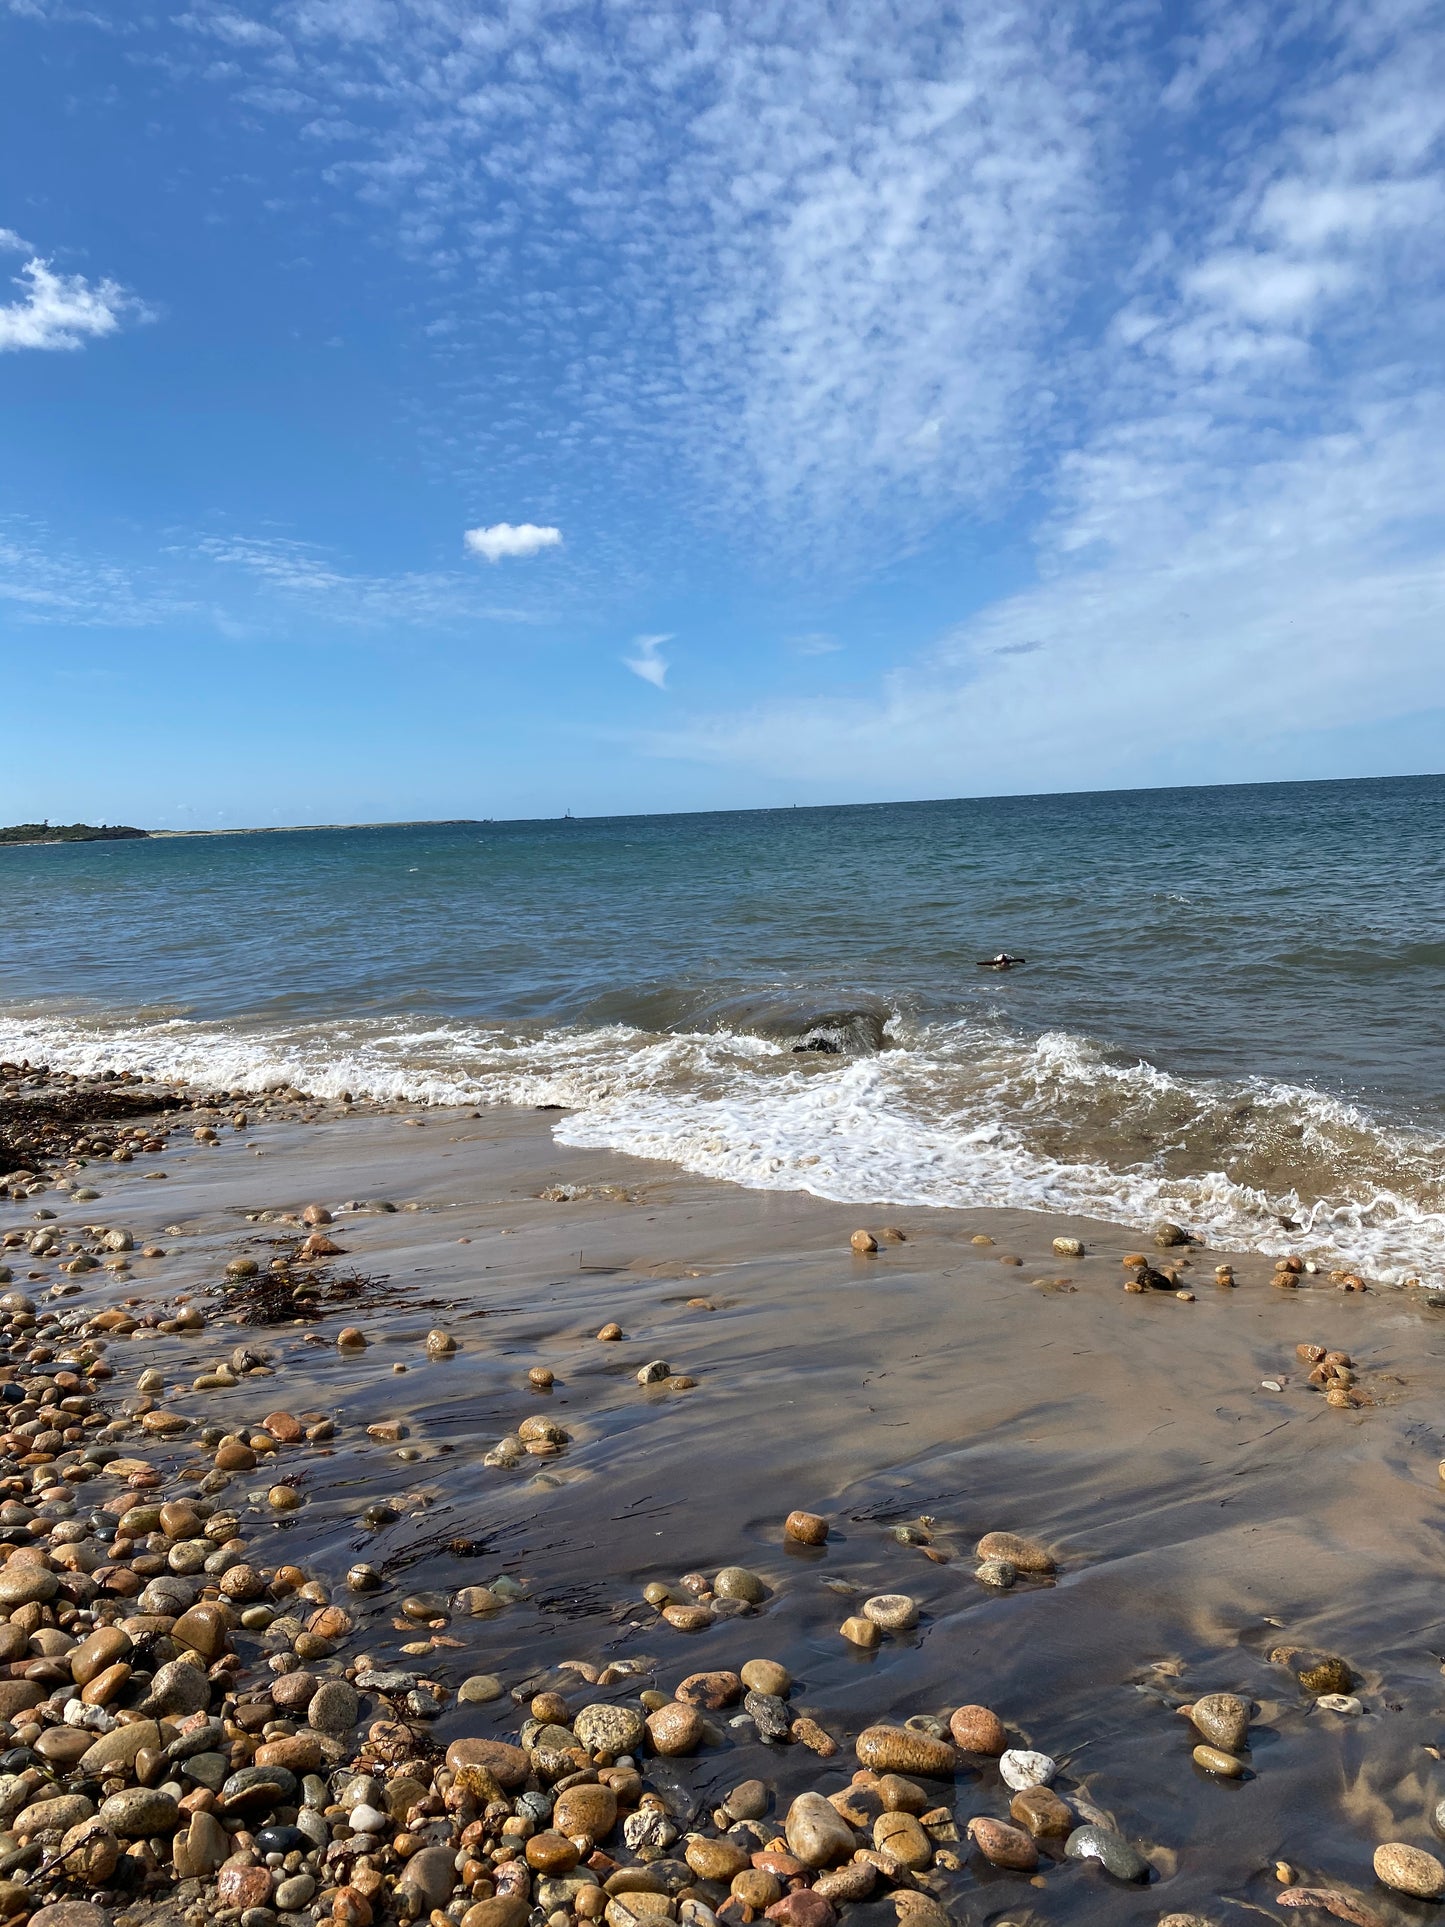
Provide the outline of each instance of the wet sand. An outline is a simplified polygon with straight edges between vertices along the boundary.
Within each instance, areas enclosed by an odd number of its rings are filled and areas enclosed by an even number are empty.
[[[1376,1883],[1370,1857],[1382,1840],[1432,1846],[1431,1812],[1444,1791],[1440,1598],[1445,1317],[1411,1292],[1343,1293],[1319,1277],[1280,1291],[1266,1261],[1235,1257],[1237,1289],[1214,1284],[1215,1251],[1188,1253],[1193,1301],[1120,1289],[1138,1232],[1030,1213],[883,1210],[738,1189],[623,1156],[558,1148],[545,1113],[340,1115],[256,1124],[209,1147],[172,1138],[162,1157],[86,1170],[102,1197],[81,1207],[54,1194],[0,1206],[0,1230],[31,1225],[36,1204],[159,1239],[168,1255],[80,1281],[86,1309],[193,1294],[209,1328],[114,1343],[115,1398],[144,1364],[165,1373],[167,1408],[231,1432],[280,1403],[334,1418],[336,1440],[295,1460],[306,1504],[275,1523],[260,1474],[233,1480],[223,1503],[248,1513],[268,1561],[296,1561],[338,1590],[358,1558],[384,1570],[386,1588],[347,1599],[359,1627],[344,1656],[418,1671],[447,1690],[433,1737],[515,1738],[526,1705],[456,1703],[464,1678],[495,1672],[509,1693],[564,1661],[651,1660],[649,1683],[670,1692],[685,1675],[768,1656],[794,1674],[792,1704],[840,1742],[833,1758],[749,1738],[713,1715],[719,1744],[645,1768],[683,1824],[751,1775],[774,1788],[778,1817],[801,1789],[839,1790],[857,1768],[851,1742],[868,1723],[986,1704],[1022,1745],[1057,1757],[1063,1797],[1101,1811],[1151,1862],[1147,1887],[1048,1856],[1036,1877],[989,1868],[963,1838],[930,1885],[958,1920],[1142,1921],[1183,1910],[1223,1923],[1253,1909],[1278,1920],[1279,1860],[1303,1883],[1352,1890],[1389,1921],[1433,1914]],[[333,1267],[387,1278],[385,1291],[315,1325],[239,1330],[223,1321],[223,1267],[295,1231],[245,1214],[386,1198],[397,1212],[337,1213]],[[757,1610],[685,1634],[642,1603],[644,1585],[745,1565],[770,1589]],[[1194,1766],[1182,1703],[1222,1690],[1254,1702],[1247,1778],[1224,1782]],[[485,1618],[451,1617],[444,1644],[420,1659],[402,1655],[401,1596],[484,1584],[507,1574],[525,1597]],[[1058,1575],[997,1593],[974,1579],[974,1544],[997,1529],[1044,1541]],[[1325,1712],[1269,1654],[1283,1645],[1341,1653],[1354,1669],[1360,1713]],[[841,1620],[879,1592],[911,1594],[921,1623],[864,1654],[839,1637]],[[1309,1384],[1294,1347],[1307,1340],[1349,1352],[1371,1405],[1336,1410]],[[1009,1816],[996,1765],[973,1760],[942,1793],[958,1819]],[[571,1434],[559,1457],[496,1468],[483,1455],[537,1413]],[[278,1377],[196,1394],[190,1381],[240,1341],[272,1352]],[[785,1543],[781,1522],[797,1506],[826,1515],[831,1535],[820,1549]],[[855,1256],[849,1233],[892,1222],[907,1241]],[[659,1358],[696,1388],[639,1387],[637,1368]],[[862,1927],[895,1919],[878,1898],[843,1910]],[[365,1351],[337,1350],[343,1323],[366,1331]],[[451,1334],[455,1355],[426,1357],[429,1330]],[[893,1529],[922,1521],[931,1548],[900,1542]],[[401,1444],[369,1439],[367,1426],[404,1423]],[[1053,1254],[1059,1234],[1084,1240],[1084,1259]],[[401,1515],[373,1530],[362,1519],[380,1501]],[[528,1389],[529,1367],[556,1373],[550,1394]]]

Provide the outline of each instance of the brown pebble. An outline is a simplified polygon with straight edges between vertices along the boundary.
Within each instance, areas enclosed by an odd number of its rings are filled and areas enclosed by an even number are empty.
[[[1008,1747],[1007,1735],[1002,1723],[990,1709],[975,1704],[957,1708],[950,1718],[950,1730],[954,1743],[964,1752],[987,1757],[999,1757]]]
[[[859,1615],[852,1615],[845,1619],[839,1629],[841,1636],[850,1643],[867,1651],[878,1646],[882,1637],[880,1628],[871,1620]]]
[[[1038,1850],[1031,1836],[1019,1828],[985,1816],[977,1816],[968,1822],[967,1833],[976,1847],[991,1864],[1016,1871],[1032,1872],[1038,1867]]]
[[[784,1538],[812,1546],[822,1545],[827,1539],[829,1531],[828,1521],[821,1515],[801,1510],[793,1510],[787,1517],[784,1524]]]
[[[868,1254],[875,1253],[878,1248],[877,1241],[869,1230],[859,1228],[851,1235],[850,1244],[854,1252],[860,1254]]]
[[[554,1384],[554,1373],[550,1368],[543,1366],[534,1366],[528,1370],[528,1382],[534,1389],[543,1390],[550,1390]]]
[[[622,1339],[623,1335],[621,1326],[615,1323],[607,1323],[597,1332],[597,1340],[605,1342],[614,1342]]]
[[[980,1561],[1005,1560],[1021,1572],[1037,1575],[1049,1575],[1055,1572],[1055,1561],[1045,1548],[1037,1542],[1009,1532],[995,1532],[986,1533],[975,1548],[975,1555]]]
[[[654,1751],[662,1756],[680,1756],[693,1752],[702,1740],[705,1726],[697,1706],[675,1699],[649,1714],[646,1723],[649,1737]]]
[[[1073,1809],[1051,1788],[1036,1785],[1017,1792],[1010,1802],[1010,1815],[1035,1838],[1060,1838],[1072,1831],[1077,1821]]]

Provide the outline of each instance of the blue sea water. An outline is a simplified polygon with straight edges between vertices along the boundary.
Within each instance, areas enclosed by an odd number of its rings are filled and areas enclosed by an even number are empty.
[[[269,1080],[450,1103],[560,1102],[559,1138],[628,1149],[743,1182],[861,1200],[1031,1205],[1141,1222],[1177,1215],[1217,1238],[1269,1249],[1308,1247],[1390,1277],[1439,1272],[1445,1226],[1445,778],[1415,778],[655,817],[336,829],[0,850],[0,1054],[78,1068],[131,1067],[248,1089]],[[1029,960],[1005,975],[976,967],[1001,947]]]

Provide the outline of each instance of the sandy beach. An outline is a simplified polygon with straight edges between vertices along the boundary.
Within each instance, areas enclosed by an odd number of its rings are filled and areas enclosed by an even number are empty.
[[[1215,1282],[1221,1252],[1150,1249],[1150,1265],[1178,1267],[1175,1289],[1122,1290],[1139,1233],[1036,1213],[872,1210],[740,1189],[635,1159],[558,1147],[547,1112],[391,1109],[236,1099],[172,1117],[163,1150],[51,1171],[98,1197],[47,1188],[0,1206],[14,1291],[78,1340],[123,1306],[137,1330],[108,1338],[100,1400],[137,1487],[223,1507],[258,1573],[296,1566],[352,1623],[311,1672],[348,1676],[359,1692],[354,1729],[325,1741],[333,1797],[375,1722],[410,1731],[424,1757],[469,1738],[517,1743],[534,1693],[560,1690],[569,1716],[594,1699],[625,1704],[766,1659],[792,1677],[778,1741],[731,1699],[707,1711],[683,1758],[638,1749],[637,1764],[676,1830],[654,1882],[672,1909],[753,1912],[678,1858],[732,1787],[757,1778],[768,1791],[757,1850],[780,1838],[794,1796],[849,1786],[861,1730],[910,1719],[939,1737],[960,1705],[992,1709],[1014,1747],[1047,1754],[1071,1824],[1112,1828],[1142,1858],[1146,1879],[1122,1881],[1045,1835],[1034,1871],[991,1866],[975,1818],[1018,1826],[997,1760],[963,1750],[927,1791],[927,1864],[825,1906],[860,1923],[939,1905],[960,1919],[1150,1920],[1175,1911],[1221,1920],[1305,1888],[1347,1889],[1385,1920],[1420,1914],[1371,1872],[1381,1842],[1430,1846],[1441,1691],[1437,1593],[1442,1317],[1418,1291],[1350,1291],[1309,1272],[1282,1289],[1268,1260],[1234,1257],[1234,1286]],[[261,1621],[300,1627],[264,1589],[251,1626],[230,1612],[237,1663],[221,1684],[244,1701],[303,1665]],[[153,1918],[162,1904],[213,1914],[216,1867],[179,1884],[155,1840],[143,1894],[92,1881],[115,1918]],[[1250,1708],[1248,1739],[1208,1771],[1183,1705],[1230,1693]],[[322,1292],[306,1322],[237,1324],[286,1255]],[[1004,1589],[979,1582],[975,1547],[990,1532],[1021,1535],[1055,1567]],[[436,1918],[502,1927],[509,1892],[488,1863],[481,1888],[448,1890]],[[254,1441],[278,1407],[313,1434],[232,1472],[214,1469],[224,1441]],[[839,1629],[879,1595],[904,1595],[918,1619],[863,1649]],[[1327,1402],[1298,1346],[1346,1353],[1353,1404]],[[1278,1652],[1332,1654],[1344,1698],[1322,1703]],[[119,1274],[57,1268],[70,1245],[107,1257],[103,1228],[131,1234]],[[332,1914],[338,1864],[317,1866],[298,1921]],[[28,1385],[32,1338],[10,1300],[12,1377]],[[703,1584],[739,1566],[757,1603],[717,1602]],[[388,1848],[374,1918],[391,1917],[405,1860]],[[784,1536],[795,1508],[827,1521],[821,1546]],[[80,1898],[86,1886],[30,1864],[11,1875]],[[601,1868],[642,1864],[618,1835],[594,1842]],[[224,1806],[232,1856],[259,1858],[253,1833]],[[14,1451],[8,1491],[56,1479]],[[237,1345],[261,1354],[267,1371],[224,1383]],[[283,1860],[247,1891],[274,1918]],[[54,1225],[58,1250],[35,1260],[14,1237]],[[114,1717],[141,1719],[145,1682],[118,1690]],[[309,1234],[341,1247],[309,1265],[295,1253]],[[71,1513],[117,1489],[103,1467]],[[164,1569],[172,1541],[138,1538]],[[300,1216],[309,1204],[332,1214],[315,1234]],[[558,1441],[516,1442],[550,1419]],[[801,1718],[825,1752],[788,1736]],[[382,1583],[349,1589],[358,1561]],[[821,1918],[784,1897],[786,1921]],[[293,1704],[283,1732],[309,1733]]]

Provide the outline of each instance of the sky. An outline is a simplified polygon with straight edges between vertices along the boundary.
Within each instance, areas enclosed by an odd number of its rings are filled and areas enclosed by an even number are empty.
[[[738,0],[494,0],[0,0],[0,820],[128,821],[155,828],[694,809],[1445,770],[1445,18],[1436,0],[1042,0]]]

